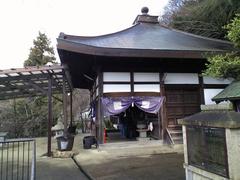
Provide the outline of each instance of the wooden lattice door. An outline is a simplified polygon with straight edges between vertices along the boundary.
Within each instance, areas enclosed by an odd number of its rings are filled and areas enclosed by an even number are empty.
[[[165,93],[166,91],[166,107],[167,115],[168,125],[176,125],[177,123],[177,119],[187,116],[191,115],[200,111],[200,93],[199,88],[195,88],[177,87],[168,87],[170,88],[166,88]]]

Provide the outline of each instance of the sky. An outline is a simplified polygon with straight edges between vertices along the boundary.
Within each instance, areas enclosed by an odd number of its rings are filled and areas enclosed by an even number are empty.
[[[57,59],[59,63],[58,55],[56,49],[56,39],[61,31],[67,34],[83,36],[92,36],[106,34],[116,32],[130,27],[138,14],[141,14],[141,8],[145,6],[149,7],[149,15],[161,15],[168,1],[169,0],[0,0],[0,36],[0,50],[1,54],[0,59],[0,69],[18,68],[23,66],[24,61],[28,58],[30,48],[33,46],[33,41],[37,36],[39,31],[45,33],[51,41],[51,45],[54,47]]]

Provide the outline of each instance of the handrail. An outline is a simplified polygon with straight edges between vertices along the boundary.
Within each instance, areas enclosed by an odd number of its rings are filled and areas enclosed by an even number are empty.
[[[20,142],[24,142],[35,141],[35,139],[33,138],[17,138],[15,139],[7,139],[4,141],[0,141],[0,143],[5,143],[3,142],[7,143]]]
[[[173,139],[172,138],[170,133],[167,127],[166,130],[166,131],[169,138],[171,142],[171,144],[175,144]]]

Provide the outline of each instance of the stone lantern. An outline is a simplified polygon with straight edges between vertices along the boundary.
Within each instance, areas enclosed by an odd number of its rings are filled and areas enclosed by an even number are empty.
[[[64,135],[64,126],[62,122],[60,121],[58,121],[56,125],[52,127],[52,129],[51,130],[55,133],[54,138],[56,139],[60,137],[63,137]]]
[[[6,132],[0,132],[0,142],[0,147],[4,146],[3,145],[3,143],[2,144],[1,142],[3,142],[5,141],[8,133]]]

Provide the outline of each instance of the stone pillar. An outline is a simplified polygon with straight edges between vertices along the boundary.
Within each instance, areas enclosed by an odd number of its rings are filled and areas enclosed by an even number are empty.
[[[235,180],[240,179],[240,129],[226,129],[226,142],[227,150],[229,173],[229,178]]]

